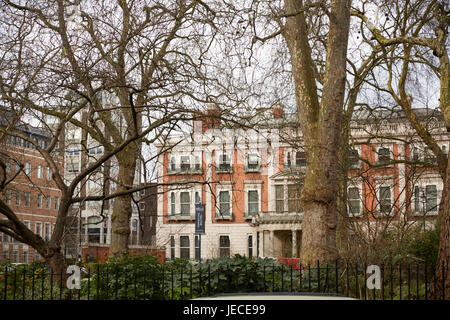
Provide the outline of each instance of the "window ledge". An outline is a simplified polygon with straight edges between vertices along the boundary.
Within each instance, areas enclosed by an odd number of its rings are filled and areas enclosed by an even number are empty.
[[[244,214],[244,218],[245,220],[249,220],[253,219],[254,216],[258,214],[256,213],[252,215],[248,213],[245,212]]]
[[[259,168],[250,168],[246,167],[244,168],[244,172],[248,173],[252,173],[254,172],[258,173],[261,172],[261,166],[257,167]]]
[[[216,212],[215,217],[216,220],[231,220],[233,219],[233,215],[232,213],[229,215],[221,215],[220,213]]]
[[[168,220],[179,221],[183,221],[181,220],[188,221],[195,221],[195,216],[189,215],[183,215],[179,214],[171,215],[167,214],[166,217]]]
[[[224,168],[220,169],[221,168],[216,167],[215,171],[217,174],[226,173],[233,173],[233,169],[232,167],[228,168]]]

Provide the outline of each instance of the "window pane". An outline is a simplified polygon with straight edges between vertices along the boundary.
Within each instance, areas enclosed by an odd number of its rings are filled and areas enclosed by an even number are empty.
[[[302,167],[306,166],[306,156],[305,152],[300,151],[296,153],[296,166],[298,167]]]
[[[380,211],[385,213],[390,211],[391,209],[391,196],[390,187],[380,187],[380,192],[379,190],[380,196]]]
[[[220,257],[229,257],[230,255],[230,241],[229,236],[220,236],[219,240],[220,252],[219,251]]]
[[[414,212],[419,212],[420,210],[420,191],[418,186],[415,186],[414,191]]]
[[[358,150],[354,149],[353,149],[349,151],[349,164],[350,166],[354,166],[358,165],[359,161],[359,155]]]
[[[437,211],[437,189],[436,185],[427,185],[426,188],[426,212],[433,212]]]
[[[280,185],[276,185],[278,186],[275,186],[276,200],[276,212],[280,212],[279,213],[284,211],[284,186]]]
[[[219,196],[219,205],[220,213],[223,215],[230,215],[230,196],[229,191],[220,191]]]
[[[259,202],[258,195],[258,191],[254,190],[250,190],[252,191],[248,191],[248,213],[249,215],[253,215],[257,213],[259,209]]]
[[[301,208],[300,207],[300,202],[301,186],[299,185],[289,185],[288,188],[288,207],[289,212],[300,212]]]
[[[349,188],[348,191],[348,203],[349,207],[348,209],[349,213],[354,214],[358,214],[361,212],[360,203],[359,189],[357,188]]]
[[[180,194],[181,210],[181,214],[184,215],[190,215],[190,197],[189,192],[181,192]]]
[[[180,258],[183,259],[189,259],[190,257],[190,245],[189,236],[180,236]]]
[[[378,151],[379,158],[379,162],[382,163],[390,161],[390,149],[388,148],[379,148]]]

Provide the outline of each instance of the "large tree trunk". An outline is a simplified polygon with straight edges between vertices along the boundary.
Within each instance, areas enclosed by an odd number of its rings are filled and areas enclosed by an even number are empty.
[[[337,214],[336,208],[337,202],[338,151],[344,96],[345,92],[346,60],[350,15],[350,1],[331,1],[330,24],[327,46],[325,78],[320,103],[318,96],[318,91],[315,81],[314,65],[307,36],[308,32],[302,1],[285,0],[285,8],[288,16],[284,35],[290,51],[299,119],[304,139],[307,158],[307,166],[304,185],[302,191],[303,220],[302,225],[302,244],[300,258],[302,263],[333,262],[337,259],[336,238]]]
[[[442,299],[443,296],[446,299],[450,299],[450,265],[449,267],[450,259],[450,204],[449,206],[450,199],[448,189],[450,185],[450,163],[447,163],[447,173],[443,184],[443,188],[439,210],[440,239],[438,255],[434,277],[429,295],[430,298]]]
[[[117,255],[128,251],[128,244],[130,233],[130,221],[132,214],[132,194],[127,194],[116,198],[115,197],[111,222],[112,232],[111,236],[110,251],[110,255]],[[119,169],[119,173],[117,178],[118,182],[116,192],[125,191],[132,188],[135,176],[137,153],[136,146],[132,144],[117,155]]]

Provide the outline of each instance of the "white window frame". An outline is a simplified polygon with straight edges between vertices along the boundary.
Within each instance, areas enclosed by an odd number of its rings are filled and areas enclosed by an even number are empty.
[[[443,184],[437,176],[435,177],[424,177],[418,180],[413,187],[412,194],[411,200],[412,198],[411,204],[412,208],[411,209],[412,214],[416,216],[423,216],[424,212],[428,216],[433,216],[438,215],[440,203],[442,195]],[[436,210],[427,212],[425,212],[426,206],[426,202],[423,203],[422,195],[426,193],[426,185],[435,185],[436,187],[437,195],[436,199],[437,203]],[[414,202],[414,187],[419,187],[419,202],[420,210],[416,212],[413,210]]]
[[[37,177],[38,179],[42,179],[43,177],[43,169],[42,165],[38,164],[40,165],[37,165]]]
[[[232,256],[231,245],[231,238],[230,234],[219,234],[218,237],[218,248],[219,250],[218,255],[219,259],[221,256],[220,251],[221,253],[221,247],[222,249],[220,242],[220,238],[223,237],[228,237],[229,243],[229,248],[228,246],[229,252],[228,258]],[[223,248],[225,248],[224,246]]]
[[[261,213],[261,189],[260,185],[254,186],[256,185],[247,185],[244,187],[245,193],[244,199],[245,203],[245,210],[244,217],[251,218],[254,216],[252,215],[250,215],[249,205],[249,201],[248,194],[250,191],[255,191],[257,192],[258,202],[258,208],[256,213],[257,215],[260,211]]]
[[[38,193],[37,196],[37,208],[41,209],[42,207],[43,209],[43,195],[40,193]]]
[[[356,150],[358,153],[358,162],[356,164],[352,165],[348,164],[350,165],[350,168],[360,168],[362,164],[361,157],[362,153],[361,146],[357,145],[359,146],[350,146],[350,150]]]
[[[215,212],[215,216],[216,220],[221,220],[232,219],[233,215],[233,188],[230,186],[217,186],[216,189],[216,199],[215,203],[216,205]],[[228,215],[222,215],[220,212],[220,192],[229,192],[230,200],[229,199],[230,205],[230,214]]]
[[[37,234],[42,237],[43,232],[42,223],[43,222],[37,221],[35,223],[35,234]],[[38,232],[38,224],[40,227],[40,232]]]
[[[377,184],[376,191],[377,193],[376,197],[377,201],[376,208],[376,213],[379,215],[391,216],[391,215],[395,214],[395,202],[393,198],[394,198],[394,186],[396,186],[392,183],[379,183],[381,184]],[[381,212],[381,196],[380,191],[381,193],[381,188],[386,188],[384,187],[389,187],[390,193],[390,208],[389,212]]]
[[[245,158],[245,170],[243,171],[250,172],[258,172],[261,170],[262,164],[261,157],[259,153],[255,151],[248,151]],[[257,161],[257,167],[255,168],[249,168],[249,163],[250,157],[256,157]]]
[[[363,214],[364,210],[363,205],[363,201],[362,184],[359,183],[355,185],[353,184],[349,184],[347,187],[347,215],[350,216],[360,216]],[[360,212],[358,213],[351,213],[350,210],[348,200],[349,200],[348,195],[348,189],[351,189],[349,188],[354,188],[358,190]]]
[[[230,171],[233,167],[233,161],[232,152],[228,151],[219,151],[217,152],[216,163],[216,171],[226,171],[226,172]],[[222,163],[223,164],[228,164],[229,166],[229,168],[221,168]],[[227,159],[227,162],[222,162],[223,156],[225,155]]]
[[[179,242],[178,251],[178,257],[181,259],[185,259],[181,257],[181,251],[183,248],[185,249],[187,248],[189,251],[189,256],[187,260],[190,260],[192,256],[191,243],[191,235],[187,234],[179,234],[178,238]],[[181,245],[181,237],[187,237],[189,240],[189,246],[185,247],[183,247]]]
[[[388,162],[390,162],[394,160],[393,148],[393,144],[377,144],[376,147],[375,158],[375,162],[376,164],[380,164],[379,155],[379,150],[383,148],[385,148],[389,149],[389,153],[390,159]],[[385,165],[387,166],[391,166],[391,164],[389,165]]]
[[[52,172],[50,167],[47,167],[46,170],[46,177],[47,181],[50,181],[52,178]]]
[[[25,171],[24,171],[26,175],[30,176],[32,169],[31,163],[30,162],[26,162],[25,165]]]

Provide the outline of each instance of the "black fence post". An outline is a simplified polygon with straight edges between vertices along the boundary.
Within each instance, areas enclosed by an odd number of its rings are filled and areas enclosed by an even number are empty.
[[[97,281],[96,296],[96,300],[99,300],[99,296],[100,284],[100,267],[98,263],[97,264],[97,276],[96,274]]]
[[[346,263],[346,280],[347,284],[346,289],[346,296],[349,296],[350,292],[350,282],[349,267],[348,260]]]
[[[442,261],[442,284],[441,282],[442,290],[442,300],[445,300],[445,261]]]
[[[63,271],[61,268],[60,273],[60,300],[62,300],[63,284]],[[33,278],[34,280],[34,275]]]
[[[8,268],[5,264],[4,275],[5,273],[4,282],[4,300],[7,300],[7,282],[8,272]]]
[[[211,295],[211,270],[209,262],[208,265],[208,295]]]
[[[311,291],[311,267],[309,262],[308,264],[308,289],[310,293]]]
[[[401,262],[399,265],[399,286],[400,296],[400,300],[402,300],[402,275]]]
[[[392,261],[390,261],[390,292],[391,300],[393,300],[393,268]]]
[[[357,298],[361,297],[360,296],[358,292],[358,281],[359,283],[358,276],[358,266],[356,262],[355,265],[355,297]]]
[[[25,300],[25,288],[26,278],[26,274],[27,270],[25,266],[23,269],[23,280],[22,295],[22,300]]]
[[[34,268],[33,266],[32,271],[32,300],[34,300],[34,295],[35,283]],[[5,287],[6,289],[6,286]]]
[[[299,284],[299,291],[303,290],[302,289],[302,265],[300,262],[299,267],[299,279],[300,277]]]
[[[266,267],[264,264],[263,269],[263,280],[264,288],[264,292],[266,292]]]
[[[44,283],[45,273],[45,269],[43,269],[41,281],[41,300],[44,300]]]
[[[53,270],[54,269],[50,268],[50,300],[53,300]]]
[[[367,268],[367,264],[365,261],[363,268],[363,280],[364,296],[364,300],[367,300],[367,291],[366,276]]]
[[[329,292],[329,267],[327,262],[326,267],[326,276],[325,283],[324,292]]]
[[[425,260],[424,268],[425,280],[425,300],[428,300],[428,276],[427,271],[428,273],[427,266],[427,261]]]
[[[419,281],[420,267],[419,263],[416,263],[416,300],[420,300],[419,291]]]
[[[88,267],[88,284],[87,295],[87,299],[90,300],[90,267]]]
[[[283,293],[284,289],[284,264],[281,264],[282,268],[281,269],[281,290]]]
[[[275,266],[273,262],[272,265],[272,292],[275,292]]]
[[[192,269],[192,263],[190,266],[190,298],[192,299],[193,296],[192,291],[192,278],[193,274]]]
[[[183,266],[180,266],[180,299],[183,300],[184,298],[184,294],[183,277]]]
[[[293,292],[293,267],[291,262],[290,267],[290,281],[291,279],[290,284],[290,292]]]
[[[407,268],[407,275],[408,291],[408,300],[411,300],[411,293],[410,289],[411,287],[410,278],[411,276],[410,263],[408,263]]]
[[[137,268],[135,265],[134,272],[134,298],[136,301],[137,297]]]
[[[17,274],[16,276],[17,271],[16,273],[17,269],[15,267],[14,269],[14,275],[13,290],[13,300],[16,300],[16,280]]]
[[[384,300],[384,264],[382,264],[381,269],[381,290],[382,300]]]
[[[117,301],[118,297],[118,276],[119,278],[118,271],[118,267],[116,264],[115,273],[115,281],[116,279],[115,284],[116,284],[115,287],[115,298]]]
[[[174,300],[174,271],[172,266],[171,271],[171,300]]]
[[[108,265],[105,265],[106,279],[106,294],[105,292],[106,296],[106,300],[109,300],[109,269]]]
[[[339,293],[338,274],[338,260],[336,260],[335,263],[335,290],[336,288],[335,293],[337,294]]]
[[[165,273],[164,264],[162,267],[162,292],[163,298],[165,301]]]
[[[318,285],[318,292],[321,292],[321,286],[320,271],[320,267],[319,260],[317,260],[317,269]]]

